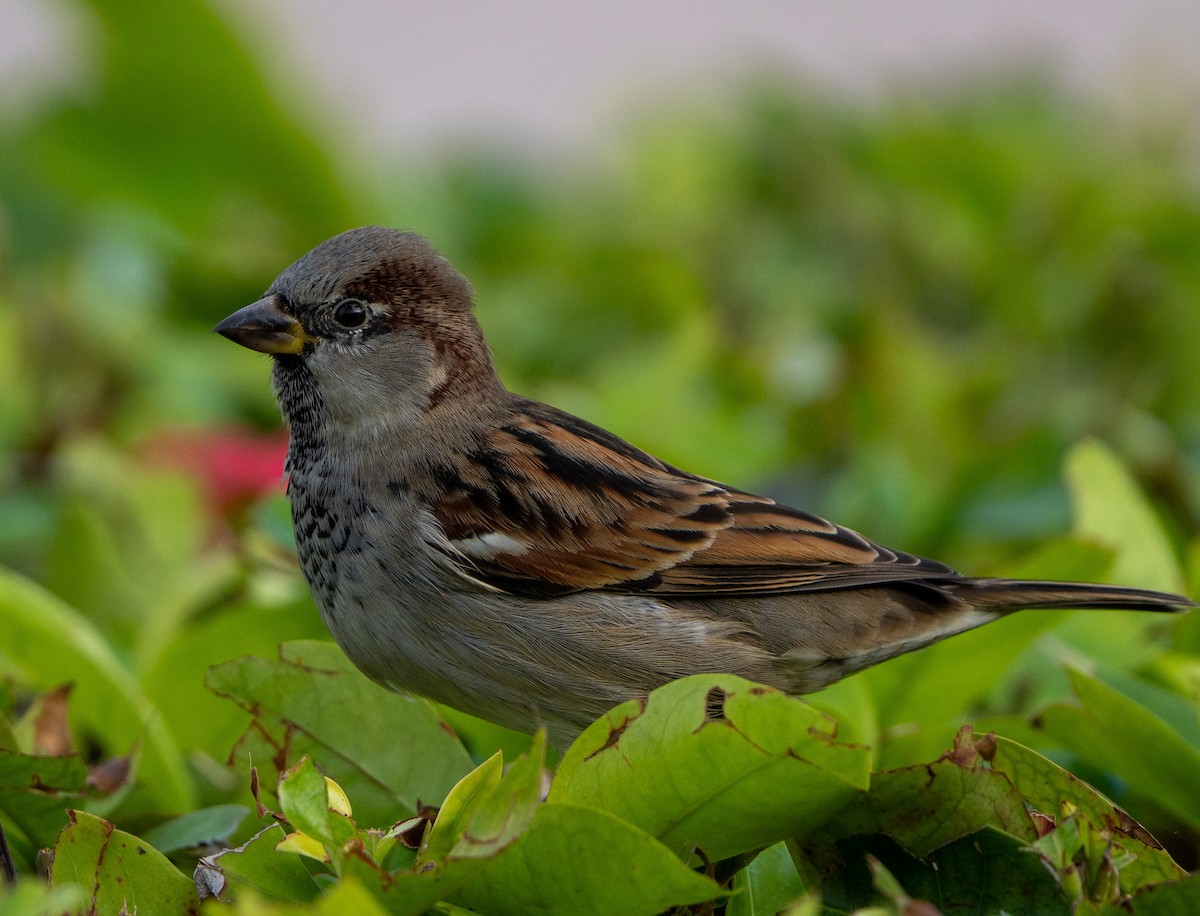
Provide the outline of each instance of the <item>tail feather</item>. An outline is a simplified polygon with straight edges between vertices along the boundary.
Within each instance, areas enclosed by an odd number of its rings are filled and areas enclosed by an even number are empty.
[[[860,601],[846,600],[857,596],[843,594],[839,610],[848,618],[861,623],[834,654],[826,648],[797,648],[783,657],[795,664],[793,691],[807,694],[862,669],[988,623],[1006,614],[1024,609],[1117,609],[1176,613],[1198,605],[1181,595],[1138,588],[1071,582],[946,577],[915,582],[910,580],[893,583],[890,588],[863,588]]]
[[[1163,612],[1179,612],[1198,605],[1181,595],[1139,588],[1070,582],[1034,581],[977,578],[941,583],[943,589],[980,610],[1014,611],[1026,608],[1059,609],[1118,609]]]

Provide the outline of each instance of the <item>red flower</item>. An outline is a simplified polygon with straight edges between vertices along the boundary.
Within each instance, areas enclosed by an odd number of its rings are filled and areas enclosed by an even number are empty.
[[[263,434],[241,427],[210,427],[172,430],[162,433],[149,442],[144,452],[149,464],[180,471],[197,479],[204,490],[207,502],[214,512],[226,518],[232,518],[246,507],[264,496],[284,492],[283,476],[287,445],[287,431]]]

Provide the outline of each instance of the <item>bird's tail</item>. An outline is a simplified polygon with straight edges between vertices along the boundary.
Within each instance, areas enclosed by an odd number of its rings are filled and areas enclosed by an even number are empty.
[[[1181,595],[1139,588],[1068,582],[975,578],[939,583],[944,590],[980,610],[992,610],[1000,613],[1028,608],[1057,609],[1119,609],[1164,612],[1179,612],[1198,605]]]

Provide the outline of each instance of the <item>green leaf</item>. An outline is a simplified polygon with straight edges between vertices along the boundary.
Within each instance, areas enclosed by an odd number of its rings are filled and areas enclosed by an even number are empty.
[[[1135,916],[1184,916],[1195,911],[1196,903],[1200,898],[1200,874],[1192,874],[1176,882],[1162,884],[1148,888],[1134,896],[1129,902],[1129,908]]]
[[[769,847],[758,854],[746,868],[736,874],[733,885],[734,893],[730,898],[726,908],[726,916],[774,916],[805,894],[806,888],[796,869],[786,845],[781,843]]]
[[[422,861],[434,861],[448,856],[466,829],[471,816],[500,782],[503,768],[502,752],[498,752],[466,775],[454,786],[446,797],[429,832],[421,855]]]
[[[1021,795],[1003,774],[980,767],[964,766],[949,758],[925,765],[874,774],[869,798],[858,802],[853,810],[839,813],[836,829],[841,833],[852,827],[855,833],[886,833],[918,857],[983,827],[994,827],[1027,842],[1035,840],[1037,833],[1027,813]],[[854,817],[861,812],[862,821]]]
[[[503,751],[505,759],[514,759],[530,750],[532,737],[529,733],[518,732],[470,715],[443,704],[434,704],[439,713],[453,729],[476,761],[481,762],[492,755],[498,749]]]
[[[278,798],[284,816],[294,829],[322,840],[326,839],[326,822],[329,811],[328,792],[324,778],[310,758],[305,756],[281,775],[278,788]]]
[[[374,862],[362,857],[350,857],[343,863],[342,878],[350,877],[369,890],[392,916],[414,916],[427,912],[432,905],[446,899],[484,867],[489,860],[481,858],[450,859],[433,868],[421,872],[404,871],[392,874],[386,873]]]
[[[9,825],[17,827],[35,849],[51,846],[67,820],[67,808],[78,806],[85,796],[87,770],[79,755],[51,756],[36,756],[0,749],[0,809]]]
[[[930,758],[947,745],[973,706],[977,706],[1040,633],[1062,622],[1062,615],[1053,613],[1026,613],[1009,616],[927,648],[894,659],[860,673],[856,678],[863,681],[878,707],[881,738],[876,766],[895,767]]]
[[[14,750],[18,750],[21,746],[18,741],[16,734],[11,723],[6,715],[0,713],[0,749]]]
[[[522,755],[501,778],[502,759],[499,752],[459,782],[450,793],[438,814],[417,862],[417,867],[446,858],[474,858],[494,856],[517,838],[532,818],[548,780],[544,766],[545,732],[539,731],[528,754]]]
[[[867,864],[872,876],[872,883],[875,888],[897,912],[904,913],[913,901],[892,873],[877,859],[872,856],[867,856]]]
[[[312,911],[319,916],[346,916],[351,913],[355,916],[389,916],[389,912],[379,901],[378,897],[374,894],[358,880],[352,877],[343,876],[340,881],[317,901]]]
[[[90,902],[88,913],[142,912],[166,915],[199,913],[199,904],[194,883],[153,847],[136,837],[116,829],[112,824],[85,812],[71,811],[71,823],[63,830],[54,849],[51,883],[56,887],[74,885],[82,887]]]
[[[975,741],[965,728],[956,738],[955,748],[932,763],[874,773],[869,794],[858,796],[821,827],[793,840],[793,852],[799,873],[807,885],[813,888],[842,865],[843,857],[839,851],[849,838],[885,835],[911,854],[924,859],[934,850],[986,827],[994,827],[1026,843],[1037,839],[1037,832],[1020,794],[1004,773],[986,768],[980,750],[989,746],[987,740]]]
[[[839,680],[818,692],[804,697],[803,701],[837,721],[839,739],[847,743],[868,746],[873,753],[880,742],[880,724],[878,714],[878,705],[866,681],[861,677],[850,677]]]
[[[388,911],[374,893],[353,877],[342,877],[317,898],[307,903],[293,902],[286,903],[270,899],[248,887],[239,888],[236,896],[229,900],[222,900],[220,905],[206,907],[205,911],[233,916],[396,916]]]
[[[1185,652],[1169,651],[1161,653],[1143,672],[1147,677],[1168,688],[1174,696],[1193,708],[1200,708],[1200,655]],[[1200,614],[1189,614],[1188,617],[1200,617]]]
[[[58,455],[60,482],[63,493],[60,525],[44,574],[49,588],[103,629],[110,640],[131,654],[130,666],[138,675],[156,659],[165,643],[178,634],[192,614],[227,592],[234,580],[238,565],[226,552],[202,551],[203,521],[196,482],[176,474],[146,471],[145,464],[99,440],[70,440]]]
[[[286,838],[285,830],[278,824],[271,824],[257,833],[243,845],[203,858],[197,866],[195,876],[197,885],[204,887],[208,895],[235,896],[244,888],[250,888],[270,899],[288,902],[303,902],[316,898],[320,889],[298,856],[276,850],[276,846]]]
[[[540,804],[540,795],[544,788],[544,735],[538,734],[530,754],[519,759],[499,778],[499,754],[464,778],[450,794],[413,872],[386,875],[361,858],[347,860],[343,874],[352,874],[376,891],[392,913],[418,913],[447,897],[488,913],[549,912],[657,912],[668,904],[712,899],[721,892],[713,883],[695,874],[646,833],[603,813],[572,806]]]
[[[249,809],[243,805],[231,804],[222,804],[191,811],[142,832],[142,839],[165,854],[180,850],[225,842],[237,829],[249,813]]]
[[[64,913],[77,911],[82,899],[82,889],[74,886],[64,886],[49,888],[42,884],[29,881],[24,881],[12,887],[0,884],[0,916],[60,916]]]
[[[822,900],[827,912],[846,912],[884,902],[884,897],[873,888],[868,855],[882,863],[910,898],[929,901],[940,911],[983,916],[999,913],[1070,913],[1070,900],[1065,899],[1053,876],[1037,857],[1029,853],[1025,842],[989,826],[950,843],[929,854],[923,862],[886,836],[856,836],[838,843],[845,864],[822,885]]]
[[[566,804],[548,803],[540,806],[527,831],[504,853],[488,861],[453,897],[453,901],[479,911],[501,916],[534,912],[567,916],[604,916],[614,913],[650,916],[672,907],[716,899],[724,893],[721,888],[681,863],[668,849],[638,828],[607,813]]]
[[[1067,896],[1098,903],[1111,902],[1121,896],[1117,862],[1105,831],[1093,827],[1089,821],[1077,813],[1059,820],[1055,828],[1032,844],[1031,848],[1039,854],[1047,866],[1057,875],[1059,883]]]
[[[1101,827],[1112,821],[1118,809],[1089,785],[1036,752],[1012,740],[999,736],[994,736],[995,748],[990,761],[993,770],[1005,774],[1029,805],[1036,810],[1052,818],[1057,818],[1062,811],[1064,803],[1081,812],[1096,826]]]
[[[330,808],[330,790],[325,778],[310,758],[305,757],[281,775],[278,790],[279,802],[285,816],[294,829],[321,842],[335,850],[356,836],[355,823],[347,816]]]
[[[1109,578],[1114,582],[1177,592],[1183,591],[1183,578],[1179,561],[1164,526],[1119,459],[1098,441],[1086,441],[1075,447],[1067,457],[1066,473],[1074,507],[1076,535],[1112,549],[1116,553]],[[1162,617],[1152,614],[1108,611],[1099,619],[1095,613],[1077,613],[1057,632],[1067,643],[1106,665],[1127,668],[1144,662],[1157,653],[1145,631],[1161,625]]]
[[[1105,831],[1107,840],[1117,852],[1132,856],[1133,860],[1120,867],[1121,886],[1128,893],[1148,884],[1178,879],[1183,873],[1161,846],[1144,828],[1089,785],[1034,751],[1006,738],[995,737],[995,750],[990,761],[993,770],[1005,773],[1031,808],[1057,819],[1066,811],[1078,811],[1094,828]]]
[[[495,786],[476,795],[469,808],[460,815],[459,823],[465,822],[464,829],[457,833],[449,855],[455,858],[489,858],[495,856],[518,839],[534,817],[548,783],[548,775],[544,768],[546,737],[544,731],[539,731],[529,752],[513,763]]]
[[[245,714],[241,709],[204,687],[209,668],[241,655],[276,656],[280,641],[320,637],[327,633],[306,591],[302,598],[267,606],[246,602],[232,603],[189,621],[159,653],[154,665],[141,674],[142,688],[155,704],[180,743],[186,742],[186,748],[200,750],[216,759],[224,758],[245,727]]]
[[[1200,752],[1200,706],[1192,699],[1175,691],[1171,691],[1121,670],[1098,666],[1092,674],[1113,689],[1146,708],[1170,727],[1192,748]],[[1196,670],[1200,672],[1200,658],[1195,658],[1198,665]]]
[[[1046,735],[1086,760],[1124,779],[1139,794],[1154,800],[1193,826],[1200,827],[1200,752],[1188,744],[1175,730],[1145,707],[1096,678],[1077,670],[1070,670],[1069,678],[1080,705],[1057,703],[1042,711],[1036,722]]]
[[[546,775],[544,770],[545,736],[540,731],[534,740],[530,753],[521,757],[501,776],[502,759],[499,753],[465,776],[450,792],[411,871],[386,874],[377,862],[353,856],[344,861],[342,875],[353,875],[376,894],[392,914],[421,913],[434,903],[443,900],[520,841],[540,805]]]
[[[1145,497],[1115,454],[1098,441],[1089,440],[1074,447],[1066,459],[1066,471],[1075,510],[1075,531],[1077,535],[1114,549],[1116,553],[1112,574],[1114,581],[1177,592],[1183,587],[1180,565],[1166,531]]]
[[[587,729],[567,752],[559,768],[549,797],[551,802],[590,806],[617,815],[649,832],[683,857],[698,845],[713,861],[765,846],[820,824],[868,784],[869,748],[838,742],[835,720],[778,691],[727,675],[700,675],[676,681],[651,693],[648,699],[625,702]]]
[[[183,755],[156,710],[139,689],[136,680],[89,621],[48,592],[16,574],[0,569],[0,616],[5,625],[0,657],[17,666],[31,682],[45,688],[73,681],[72,713],[115,752],[121,752],[139,744],[139,787],[161,810],[180,811],[194,807],[195,799]]]
[[[779,914],[779,916],[821,916],[824,912],[819,895],[813,894],[804,897],[794,902]],[[870,911],[862,911],[858,916],[870,916]]]
[[[333,643],[300,641],[281,645],[278,661],[246,657],[212,668],[207,682],[212,690],[236,702],[256,718],[251,731],[267,733],[276,748],[288,748],[287,766],[307,752],[319,763],[323,772],[339,783],[353,801],[358,822],[384,826],[415,812],[419,801],[440,800],[471,766],[469,756],[429,702],[386,690],[360,674]],[[262,765],[264,757],[256,757],[254,763]]]

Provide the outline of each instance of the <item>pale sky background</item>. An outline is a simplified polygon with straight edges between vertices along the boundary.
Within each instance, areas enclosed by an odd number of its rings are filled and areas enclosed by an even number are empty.
[[[1200,4],[1193,0],[825,0],[763,0],[739,3],[708,0],[620,0],[601,2],[337,0],[217,0],[289,95],[312,100],[354,143],[379,152],[427,150],[465,136],[499,136],[532,152],[596,143],[627,112],[656,98],[720,83],[721,78],[767,64],[785,68],[832,88],[868,94],[959,79],[965,73],[994,70],[1028,59],[1048,63],[1072,85],[1119,99],[1200,97]],[[86,61],[75,50],[85,26],[71,6],[54,0],[0,0],[0,115],[17,113],[44,93],[77,84]]]

